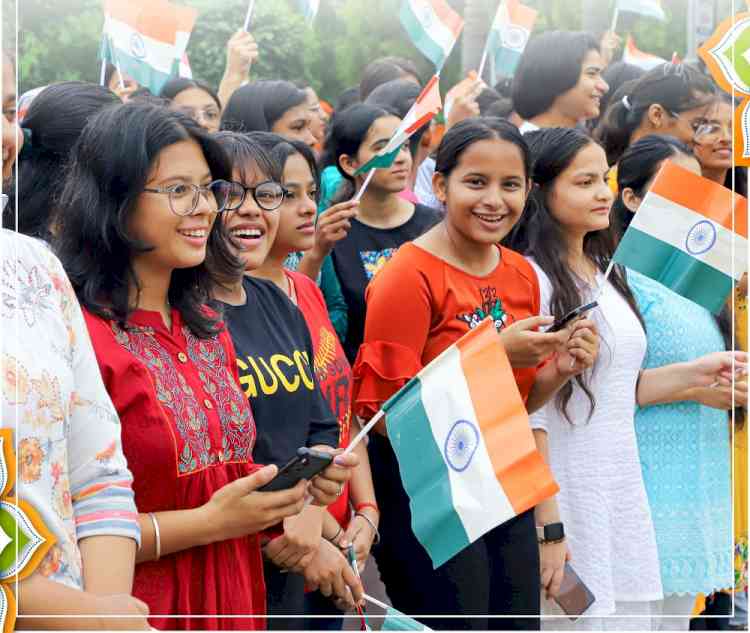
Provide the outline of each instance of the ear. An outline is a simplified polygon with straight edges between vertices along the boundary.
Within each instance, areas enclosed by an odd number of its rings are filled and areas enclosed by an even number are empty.
[[[636,213],[641,203],[641,198],[629,187],[624,189],[621,193],[623,202],[627,209],[633,213]]]
[[[668,115],[664,109],[660,104],[651,104],[646,113],[649,125],[655,129],[659,129],[665,125],[665,120]]]
[[[342,154],[338,159],[339,165],[344,171],[348,175],[353,178],[356,171],[359,167],[359,163],[355,157],[352,157],[346,154]]]
[[[447,181],[443,173],[438,172],[434,172],[432,179],[432,185],[435,196],[441,204],[446,204],[447,200]]]

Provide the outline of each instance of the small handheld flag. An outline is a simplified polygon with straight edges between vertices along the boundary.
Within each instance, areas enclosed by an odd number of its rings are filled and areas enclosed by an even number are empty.
[[[105,21],[101,53],[104,60],[116,66],[142,86],[147,88],[154,94],[158,94],[169,79],[179,75],[180,61],[186,50],[189,38],[197,16],[196,10],[171,4],[165,0],[104,0]]]
[[[546,463],[536,448],[524,403],[519,393],[510,364],[492,319],[488,319],[460,339],[423,369],[383,405],[390,442],[398,461],[403,486],[410,499],[413,532],[427,552],[436,568],[494,528],[527,510],[557,492],[558,488]]]
[[[380,629],[382,631],[431,631],[433,630],[399,611],[375,598],[365,594],[363,599],[381,608],[385,611],[383,624]]]
[[[464,20],[443,0],[402,0],[400,12],[400,21],[415,46],[427,57],[432,61],[439,73],[452,50],[464,26]]]
[[[614,254],[613,261],[639,272],[657,281],[686,298],[718,315],[735,284],[747,270],[747,199],[718,184],[667,161],[660,170]]]
[[[407,113],[393,136],[385,147],[381,150],[369,161],[355,172],[355,175],[360,175],[368,171],[378,168],[387,168],[392,165],[405,142],[417,131],[431,120],[442,107],[442,103],[439,90],[439,76],[435,74],[425,86],[413,105]]]
[[[539,12],[526,6],[518,0],[501,0],[488,36],[478,74],[479,78],[483,76],[484,63],[489,55],[494,61],[495,74],[510,76],[514,74],[522,53],[528,41]]]
[[[652,54],[646,53],[638,49],[632,36],[628,34],[622,59],[623,62],[639,67],[647,71],[660,65],[667,63],[667,60]]]

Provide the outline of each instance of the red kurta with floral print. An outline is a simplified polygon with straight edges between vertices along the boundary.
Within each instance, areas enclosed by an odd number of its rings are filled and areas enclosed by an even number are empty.
[[[234,348],[226,331],[211,339],[199,339],[184,325],[177,310],[172,311],[172,331],[167,329],[158,313],[138,310],[132,314],[127,330],[85,311],[85,316],[104,381],[121,419],[123,449],[134,477],[135,501],[140,513],[193,509],[206,503],[219,488],[258,469],[251,458],[255,439],[255,424],[247,401],[239,388]],[[149,605],[153,627],[168,629],[264,629],[265,617],[246,619],[184,616],[245,615],[265,616],[265,590],[259,539],[256,535],[195,547],[135,567],[134,595]]]

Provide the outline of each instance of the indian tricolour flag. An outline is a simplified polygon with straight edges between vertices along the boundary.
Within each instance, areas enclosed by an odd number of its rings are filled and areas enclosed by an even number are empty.
[[[643,16],[655,18],[662,21],[667,20],[661,4],[660,0],[617,0],[616,9],[622,11],[636,13]]]
[[[377,168],[386,168],[392,165],[405,142],[417,131],[431,120],[442,107],[442,103],[439,90],[439,75],[434,75],[426,85],[402,121],[397,130],[386,146],[382,149],[369,161],[358,169],[355,176]]]
[[[716,183],[677,166],[668,161],[663,166],[625,233],[614,256],[614,261],[648,276],[681,295],[718,315],[735,284],[747,270],[747,199]]]
[[[181,59],[186,50],[188,41],[198,13],[193,9],[174,5],[164,0],[104,0],[105,19],[102,52],[104,59],[134,79],[138,84],[149,89],[153,94],[158,94],[165,83],[171,78],[179,75]]]
[[[430,556],[435,569],[486,533],[556,493],[558,488],[541,454],[537,451],[524,403],[518,391],[509,361],[491,319],[487,319],[446,350],[413,378],[383,406],[389,438],[399,464],[402,482],[410,500],[413,532]]]
[[[665,59],[642,51],[638,49],[632,36],[628,34],[622,58],[623,62],[639,67],[647,71],[660,65],[667,63]]]
[[[427,57],[432,61],[439,73],[453,48],[464,26],[464,20],[443,0],[402,0],[400,12],[400,20],[415,46]]]
[[[495,60],[495,74],[510,76],[514,74],[522,53],[528,41],[539,12],[524,5],[518,0],[501,0],[496,13],[488,38],[487,45],[488,54]]]

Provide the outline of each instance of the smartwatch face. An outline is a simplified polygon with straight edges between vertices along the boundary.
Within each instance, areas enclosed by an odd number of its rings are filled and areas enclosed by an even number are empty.
[[[562,523],[556,523],[545,526],[544,531],[544,540],[559,540],[564,538],[564,529]]]

